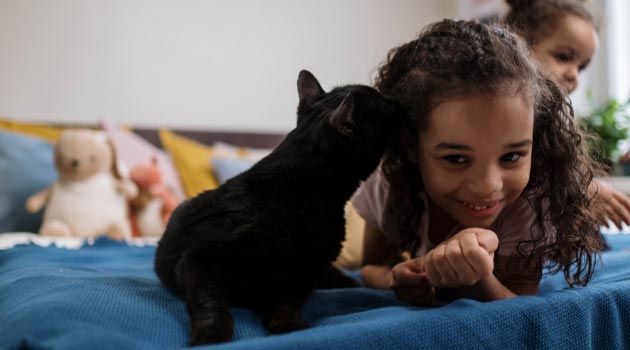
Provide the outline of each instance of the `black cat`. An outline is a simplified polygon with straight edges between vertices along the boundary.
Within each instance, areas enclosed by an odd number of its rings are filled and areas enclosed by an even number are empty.
[[[272,335],[309,327],[299,316],[300,307],[339,254],[344,236],[344,205],[363,179],[375,170],[386,147],[397,133],[403,108],[370,87],[357,85],[339,87],[326,94],[313,75],[306,71],[301,71],[298,78],[299,103],[297,125],[274,151],[247,171],[231,179],[215,190],[204,192],[179,206],[173,214],[157,249],[154,269],[163,283],[183,293],[192,324],[192,345],[230,341],[233,334],[233,325],[230,306],[250,308],[262,316]]]

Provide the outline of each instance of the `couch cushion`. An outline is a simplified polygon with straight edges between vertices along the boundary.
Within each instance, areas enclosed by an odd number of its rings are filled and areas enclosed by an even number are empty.
[[[27,213],[25,209],[25,203],[28,197],[52,184],[57,178],[57,174],[53,160],[53,146],[49,143],[38,138],[0,130],[0,173],[2,177],[0,184],[0,232],[20,231],[37,232],[41,224],[43,216],[43,210],[34,215]]]

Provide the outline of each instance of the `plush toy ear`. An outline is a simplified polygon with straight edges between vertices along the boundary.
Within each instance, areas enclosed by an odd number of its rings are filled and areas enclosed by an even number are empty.
[[[306,98],[310,99],[315,98],[325,93],[321,86],[313,74],[306,70],[302,70],[299,74],[297,83],[299,99],[301,101]]]
[[[353,99],[351,94],[348,94],[343,100],[339,106],[328,116],[328,122],[331,126],[342,134],[347,135],[351,134],[352,132],[351,126],[352,122],[353,106]]]

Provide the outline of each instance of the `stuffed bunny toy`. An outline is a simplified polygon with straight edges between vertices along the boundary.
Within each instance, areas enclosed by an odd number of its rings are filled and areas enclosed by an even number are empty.
[[[136,196],[137,188],[134,183],[120,175],[113,146],[105,133],[101,131],[86,129],[69,129],[63,132],[54,149],[54,161],[59,177],[50,187],[28,198],[26,204],[26,209],[33,214],[46,205],[43,222],[39,234],[53,236],[94,237],[101,235],[106,235],[115,240],[123,240],[131,237],[131,230],[128,218],[128,200]]]

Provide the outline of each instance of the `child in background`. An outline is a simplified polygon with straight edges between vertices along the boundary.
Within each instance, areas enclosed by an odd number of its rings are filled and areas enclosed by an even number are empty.
[[[575,0],[506,0],[510,8],[503,21],[518,34],[525,39],[531,48],[535,57],[548,72],[556,78],[558,83],[564,88],[568,95],[577,88],[580,72],[587,68],[598,46],[597,35],[592,16],[581,1]]]
[[[592,16],[582,1],[576,0],[505,0],[511,8],[502,21],[527,41],[534,55],[544,70],[551,76],[555,78],[568,95],[575,90],[579,83],[579,74],[587,68],[598,46],[597,35]],[[610,186],[600,181],[593,181],[590,190],[592,194],[596,194],[593,210],[599,213],[600,224],[608,225],[610,219],[620,230],[623,222],[630,225],[630,199]]]
[[[417,39],[392,50],[379,70],[376,86],[380,91],[405,103],[411,109],[403,123],[400,139],[386,152],[380,168],[363,183],[351,201],[358,212],[366,221],[361,278],[368,287],[392,288],[399,298],[418,305],[432,304],[436,289],[454,288],[461,296],[482,300],[496,300],[537,292],[543,266],[548,263],[553,272],[562,271],[570,285],[585,285],[593,274],[596,254],[601,248],[594,219],[590,216],[588,186],[596,169],[585,148],[585,142],[576,125],[562,90],[538,71],[524,42],[508,30],[498,26],[487,26],[476,22],[444,20],[427,27]],[[409,252],[411,259],[401,262],[400,252]]]

